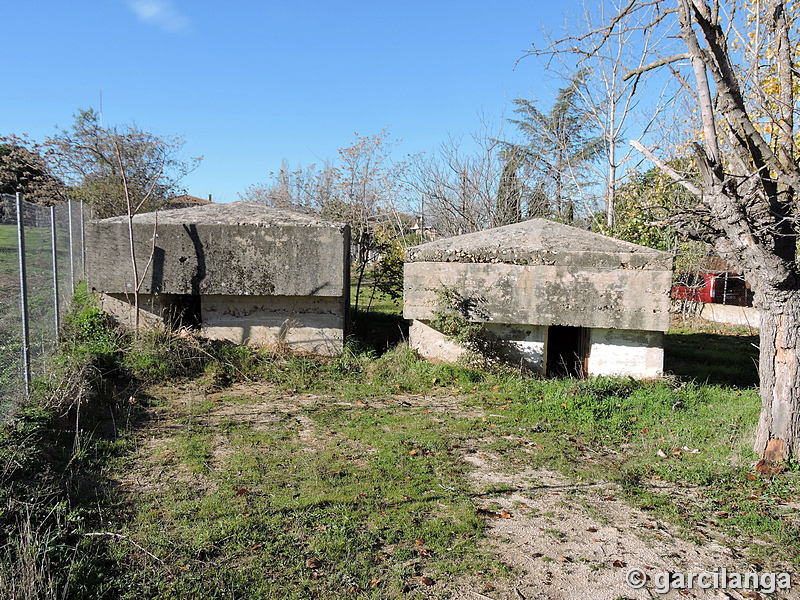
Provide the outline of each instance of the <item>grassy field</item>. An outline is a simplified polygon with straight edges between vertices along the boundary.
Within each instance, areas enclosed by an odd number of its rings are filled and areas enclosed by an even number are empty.
[[[42,421],[38,435],[63,441],[63,453],[48,449],[49,472],[70,474],[50,518],[45,555],[56,585],[76,598],[447,598],[472,588],[487,597],[520,572],[497,552],[503,541],[486,544],[496,524],[537,508],[513,499],[525,490],[506,482],[517,472],[555,473],[571,486],[562,506],[539,516],[553,522],[536,535],[553,537],[550,547],[562,542],[557,523],[590,506],[601,528],[609,497],[668,525],[657,525],[654,536],[665,528],[700,548],[710,540],[730,547],[744,566],[768,569],[795,563],[800,556],[800,484],[795,470],[768,479],[752,475],[751,439],[760,404],[753,382],[753,338],[745,332],[680,323],[666,337],[667,365],[673,375],[661,381],[542,379],[505,369],[487,370],[422,362],[403,346],[386,350],[383,342],[355,341],[339,359],[326,360],[263,352],[181,338],[146,336],[137,340],[118,336],[89,305],[73,320],[64,360],[90,360],[102,401],[86,421],[77,459],[75,438],[64,421]],[[363,331],[387,331],[399,323],[395,309],[382,298],[384,313],[357,315]],[[474,466],[464,458],[495,457],[496,483],[476,487]],[[556,553],[536,560],[550,572],[572,567]],[[24,480],[25,470],[0,482],[1,498],[13,498],[11,482]],[[582,490],[593,485],[604,489],[598,506]],[[608,562],[587,562],[591,573],[615,568]],[[7,532],[13,508],[0,515]],[[16,454],[17,463],[41,466]],[[7,432],[6,449],[17,438]]]
[[[22,392],[21,349],[22,342],[20,308],[19,269],[16,225],[0,225],[0,421],[5,411],[14,403],[18,402]],[[54,349],[56,338],[54,321],[52,267],[50,232],[48,228],[25,227],[29,324],[29,337],[34,375],[42,375],[46,367],[42,359]],[[62,305],[69,299],[69,255],[67,245],[59,248],[58,259]]]
[[[159,442],[110,463],[111,480],[122,480],[130,518],[119,532],[142,543],[166,564],[149,561],[135,548],[119,548],[123,580],[133,596],[192,597],[213,581],[216,597],[337,598],[347,595],[372,598],[427,597],[439,583],[443,598],[457,578],[480,572],[487,582],[502,578],[508,567],[481,546],[486,520],[481,511],[481,498],[469,484],[463,453],[475,449],[498,456],[509,470],[551,468],[578,482],[614,481],[631,504],[677,524],[689,538],[700,540],[698,531],[713,521],[716,529],[739,539],[767,540],[767,544],[752,544],[748,561],[794,560],[799,554],[798,522],[785,503],[798,498],[794,473],[768,482],[747,478],[754,458],[748,440],[760,406],[754,390],[724,385],[704,385],[683,381],[642,384],[627,380],[541,380],[510,373],[493,373],[426,363],[400,348],[378,358],[356,357],[330,363],[298,358],[269,359],[251,371],[254,382],[207,395],[184,384],[146,388],[153,403],[144,435]],[[671,490],[648,485],[652,480],[696,491],[691,497],[676,496]],[[141,437],[135,435],[117,443],[141,448]],[[497,486],[487,497],[512,490]],[[422,406],[413,405],[421,395],[428,399]]]
[[[405,341],[408,334],[408,325],[402,318],[402,303],[400,299],[395,299],[370,286],[368,280],[361,292],[359,309],[352,312],[352,331],[354,339],[360,344],[380,354]],[[351,304],[355,309],[355,302],[357,286],[353,283],[350,290]]]
[[[752,387],[758,385],[758,331],[747,328],[707,322],[697,318],[685,319],[675,318],[671,328],[665,337],[665,370],[685,378],[690,378],[698,382],[743,387]]]

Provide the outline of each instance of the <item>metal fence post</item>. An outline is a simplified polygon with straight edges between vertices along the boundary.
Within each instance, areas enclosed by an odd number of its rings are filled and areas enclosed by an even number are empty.
[[[82,274],[83,280],[86,280],[87,273],[86,272],[86,258],[85,235],[84,206],[84,202],[82,200],[80,203],[79,219],[80,217],[80,232],[81,250],[81,254]]]
[[[18,252],[19,258],[20,294],[20,302],[22,329],[23,344],[22,348],[23,362],[23,372],[26,398],[29,393],[31,376],[30,365],[29,328],[25,255],[24,222],[22,210],[22,201],[20,193],[16,192],[16,197]]]
[[[54,307],[55,325],[56,341],[59,342],[60,326],[59,301],[59,285],[58,278],[57,255],[56,222],[55,206],[50,206],[51,228],[51,245],[52,261],[53,277]]]
[[[68,198],[68,217],[69,249],[70,277],[71,294],[74,294],[75,288],[74,276],[75,272],[74,263],[74,252],[73,229],[72,223],[73,221],[73,207],[72,200]]]

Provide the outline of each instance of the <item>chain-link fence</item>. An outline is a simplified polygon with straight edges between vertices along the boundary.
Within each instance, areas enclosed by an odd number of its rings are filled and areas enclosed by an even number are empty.
[[[15,406],[25,397],[34,378],[44,375],[45,359],[56,347],[61,319],[67,310],[76,284],[85,278],[85,246],[84,225],[89,216],[82,203],[68,203],[50,207],[26,202],[19,196],[0,195],[0,421],[5,420]]]

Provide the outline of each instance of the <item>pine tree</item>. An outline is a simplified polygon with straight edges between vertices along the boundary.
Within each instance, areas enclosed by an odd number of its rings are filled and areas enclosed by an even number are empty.
[[[516,223],[523,220],[522,211],[522,188],[517,173],[519,166],[519,158],[517,153],[513,151],[504,152],[504,164],[497,192],[497,198],[493,223],[494,227]]]
[[[586,174],[589,164],[602,152],[602,139],[597,135],[589,114],[580,104],[580,89],[585,83],[587,75],[586,71],[579,71],[569,79],[567,85],[559,90],[551,110],[545,113],[538,109],[535,101],[519,98],[514,100],[519,118],[510,119],[527,139],[524,144],[506,143],[507,151],[518,157],[522,166],[532,170],[536,184],[532,187],[551,197],[550,215],[566,222],[572,222],[575,217],[575,203],[582,186],[586,185]]]

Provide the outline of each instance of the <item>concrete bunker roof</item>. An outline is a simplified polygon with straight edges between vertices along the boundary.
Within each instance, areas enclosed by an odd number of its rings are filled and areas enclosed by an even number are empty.
[[[500,263],[526,265],[545,265],[617,268],[621,267],[660,270],[672,270],[672,254],[664,252],[541,218],[536,218],[523,222],[438,240],[406,249],[406,262]]]
[[[216,203],[185,208],[171,209],[138,214],[134,218],[134,224],[153,224],[157,221],[159,225],[179,224],[238,225],[315,227],[343,229],[344,224],[324,220],[296,211],[240,201],[229,203]],[[102,219],[99,223],[123,223],[127,221],[127,215]]]

